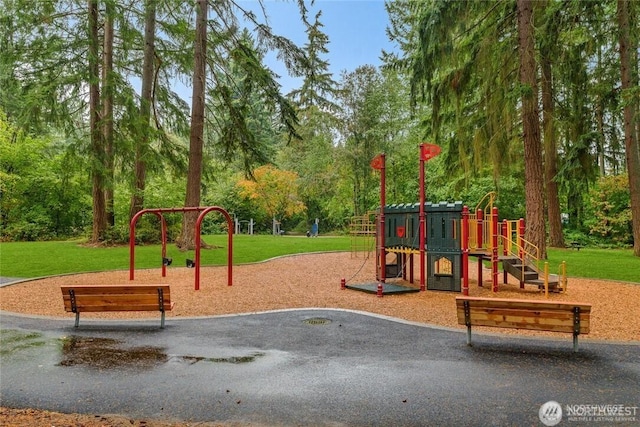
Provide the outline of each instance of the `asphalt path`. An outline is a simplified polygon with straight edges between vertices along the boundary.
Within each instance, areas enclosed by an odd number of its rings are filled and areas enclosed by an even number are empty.
[[[548,401],[558,401],[565,412],[561,425],[640,425],[640,345],[597,342],[581,339],[579,352],[574,354],[570,335],[560,334],[557,340],[474,334],[474,346],[466,346],[466,331],[445,329],[352,311],[323,309],[302,309],[243,315],[183,319],[167,318],[165,329],[159,329],[159,319],[114,321],[80,319],[80,328],[73,328],[73,318],[59,319],[0,313],[2,336],[0,375],[1,405],[12,407],[51,410],[67,413],[116,414],[138,419],[180,420],[189,422],[216,421],[237,425],[310,426],[508,426],[542,425],[538,410]],[[566,410],[593,407],[588,405],[618,405],[627,409],[624,418],[570,419]]]

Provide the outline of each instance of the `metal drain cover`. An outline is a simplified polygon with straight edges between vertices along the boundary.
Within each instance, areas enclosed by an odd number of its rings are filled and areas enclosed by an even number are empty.
[[[308,318],[310,319],[305,319],[303,322],[310,325],[322,325],[326,324],[331,323],[331,320],[330,319],[322,318]]]

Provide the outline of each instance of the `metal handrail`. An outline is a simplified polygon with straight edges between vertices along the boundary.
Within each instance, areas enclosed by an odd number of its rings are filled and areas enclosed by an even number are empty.
[[[480,208],[485,200],[486,199],[488,198],[490,200],[488,202],[483,209],[482,209],[486,216],[491,213],[492,207],[493,209],[494,202],[497,196],[497,192],[491,191],[486,194],[480,201],[476,206],[475,211],[473,212],[477,212]]]
[[[540,254],[539,248],[532,243],[522,238],[521,239],[524,243],[524,247],[521,247],[518,243],[506,238],[505,236],[499,236],[502,238],[503,246],[507,248],[507,253],[515,256],[522,261],[522,277],[524,277],[524,270],[527,265],[533,268],[538,272],[540,272],[539,266]]]
[[[566,263],[567,262],[563,261],[562,262],[559,266],[558,271],[558,275],[562,285],[561,289],[563,293],[566,293],[567,289],[567,283],[568,283],[566,271]]]

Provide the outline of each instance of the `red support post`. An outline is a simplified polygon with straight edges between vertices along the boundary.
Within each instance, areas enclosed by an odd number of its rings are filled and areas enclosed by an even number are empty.
[[[525,229],[525,220],[522,218],[520,218],[518,224],[517,240],[519,249],[519,257],[522,263],[525,263],[524,241]],[[524,282],[522,279],[520,282],[520,288],[524,289]]]
[[[380,242],[381,236],[380,238],[379,221],[379,214],[377,214],[375,220],[376,225],[375,244],[375,255],[376,271],[376,275],[375,277],[376,281],[379,281],[381,276],[380,275],[380,253],[379,255],[380,249]]]
[[[161,273],[162,277],[166,277],[166,265],[164,261],[166,257],[167,234],[167,225],[164,217],[161,212],[159,215],[161,223],[161,237],[162,247],[161,251],[162,259],[162,268]]]
[[[215,206],[205,208],[198,216],[195,227],[195,266],[196,270],[195,275],[195,290],[199,290],[200,276],[200,263],[201,241],[201,225],[202,221],[207,214],[212,211],[220,212],[227,220],[228,232],[228,286],[232,286],[232,270],[233,234],[233,222],[227,211],[222,208]]]
[[[414,282],[414,256],[413,252],[412,252],[409,257],[409,281],[412,285]]]
[[[419,254],[420,258],[419,262],[420,274],[420,291],[426,291],[426,272],[425,264],[426,230],[425,205],[426,200],[425,189],[425,174],[424,172],[425,162],[423,154],[425,148],[425,144],[421,144],[420,149],[421,154],[419,164],[419,244]]]
[[[345,290],[346,288],[346,282],[345,278],[341,278],[341,290]]]
[[[129,272],[130,270],[129,280],[134,280],[135,260],[135,229],[137,222],[141,216],[147,213],[153,213],[160,219],[162,226],[161,232],[162,242],[161,256],[163,261],[166,256],[166,222],[162,215],[163,209],[143,209],[135,214],[130,222],[129,239],[130,255]],[[162,277],[166,277],[166,267],[162,261]]]
[[[463,278],[462,291],[463,295],[469,295],[469,283],[468,270],[469,248],[469,211],[467,206],[465,205],[462,212],[462,274]]]
[[[525,220],[521,217],[518,222],[518,226],[517,239],[519,250],[519,256],[522,260],[524,257],[524,246],[525,224]]]
[[[385,215],[384,210],[386,203],[386,165],[385,154],[383,153],[379,155],[381,160],[380,177],[380,208],[379,243],[380,271],[380,281],[384,283],[386,279],[386,260],[385,237]]]
[[[507,257],[508,253],[508,246],[510,241],[510,237],[508,234],[508,222],[505,218],[503,221],[502,231],[503,243],[503,256]],[[503,282],[505,285],[508,281],[508,274],[506,270],[507,269],[503,269]]]
[[[498,219],[498,208],[493,206],[492,211],[492,272],[492,276],[493,292],[498,292],[498,232],[499,234],[498,227],[499,224]]]

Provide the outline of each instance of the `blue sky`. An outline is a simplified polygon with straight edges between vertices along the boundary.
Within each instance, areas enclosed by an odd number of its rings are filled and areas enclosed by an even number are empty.
[[[382,49],[389,51],[393,50],[393,44],[389,42],[385,31],[388,24],[388,19],[383,0],[316,0],[313,7],[309,6],[309,19],[313,24],[316,12],[322,10],[320,21],[324,26],[323,31],[329,38],[329,54],[321,58],[328,61],[334,80],[339,81],[341,71],[351,72],[359,66],[369,64],[376,66],[381,64],[380,58]],[[296,1],[265,0],[264,4],[268,21],[275,33],[288,38],[300,46],[307,42],[305,29],[301,21]],[[285,68],[275,60],[275,56],[271,55],[267,57],[267,65],[281,77],[280,82],[283,86],[282,93],[287,93],[300,85],[300,80],[288,76]],[[240,6],[251,8],[257,13],[261,13],[256,9],[257,1],[244,0],[239,2]]]

